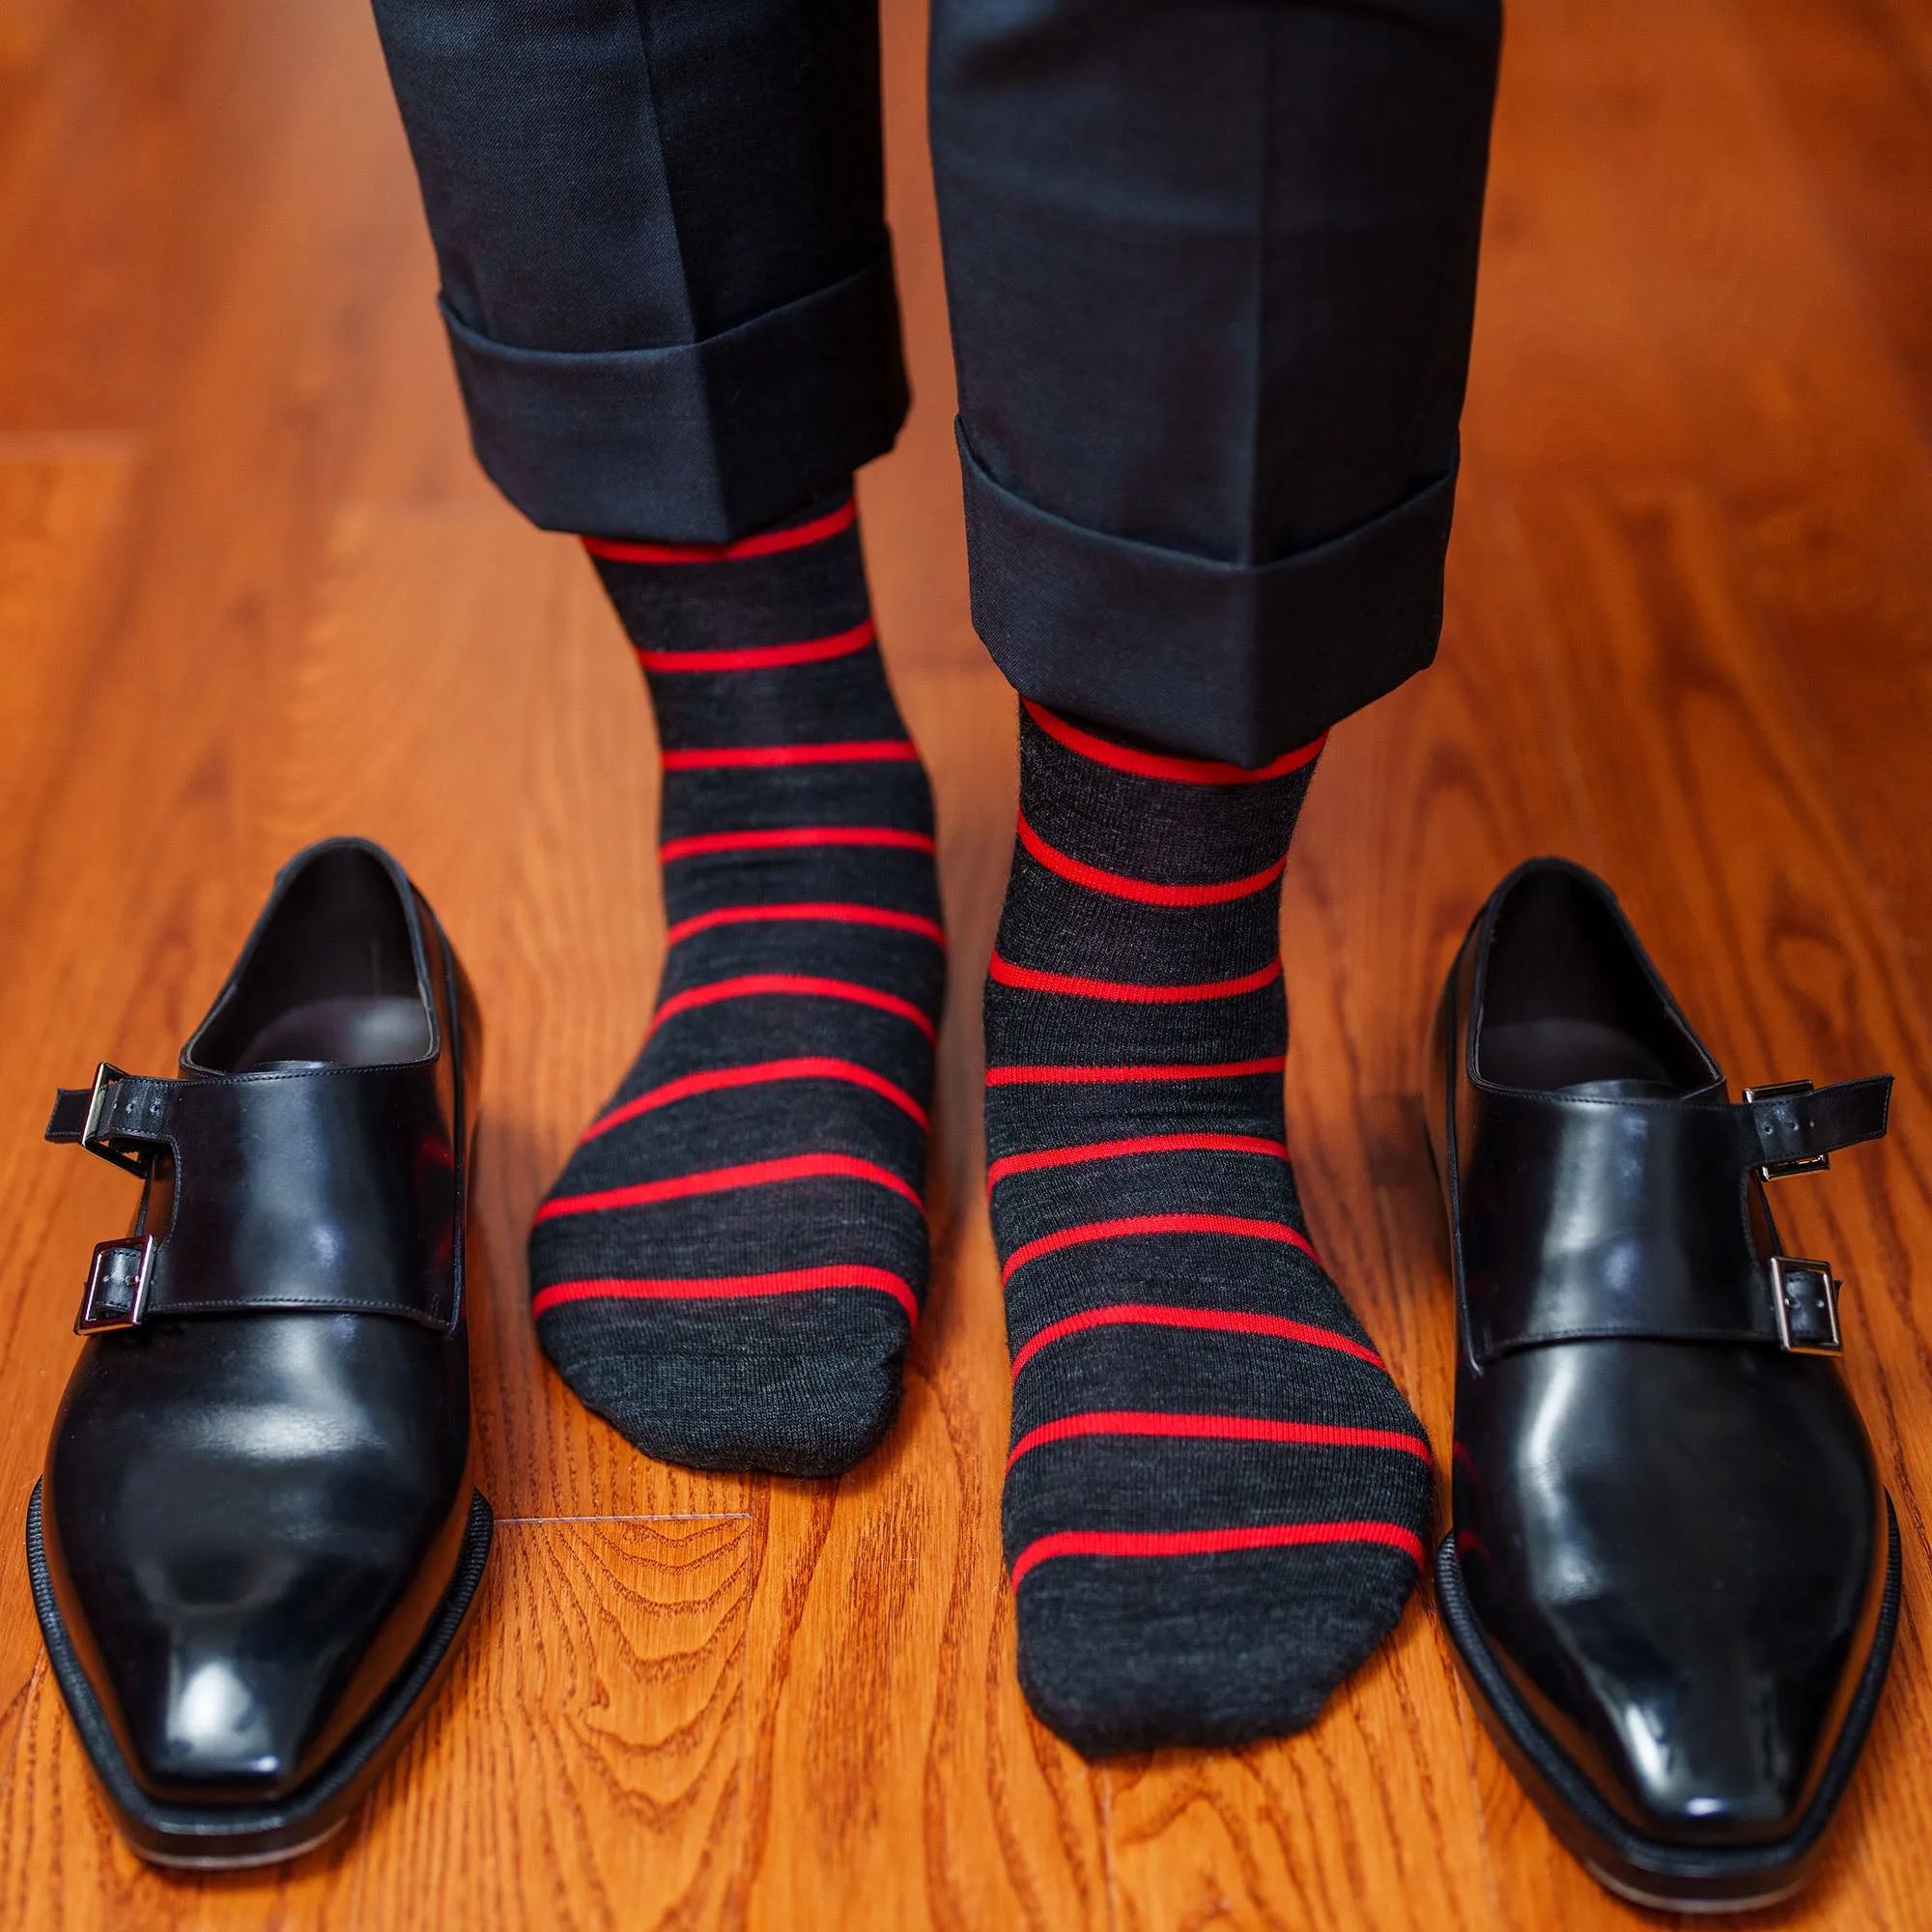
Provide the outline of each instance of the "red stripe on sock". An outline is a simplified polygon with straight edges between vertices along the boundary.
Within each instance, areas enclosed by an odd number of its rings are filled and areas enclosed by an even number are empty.
[[[992,1163],[987,1174],[988,1189],[1009,1175],[1048,1168],[1148,1153],[1201,1151],[1240,1152],[1266,1155],[1285,1161],[1289,1158],[1286,1144],[1259,1137],[1218,1133],[1184,1133],[1117,1140],[1046,1150],[1005,1157]]]
[[[925,1110],[899,1087],[865,1066],[847,1061],[824,1057],[800,1057],[690,1074],[648,1091],[594,1121],[581,1138],[580,1145],[651,1111],[696,1094],[794,1079],[822,1078],[847,1082],[874,1092],[911,1116],[923,1128],[928,1123]]]
[[[887,1270],[869,1265],[828,1265],[741,1277],[663,1279],[611,1278],[555,1283],[543,1289],[532,1297],[532,1314],[539,1317],[555,1306],[587,1299],[642,1299],[647,1300],[745,1298],[845,1289],[867,1289],[890,1294],[903,1308],[910,1323],[917,1324],[918,1301],[907,1282]]]
[[[689,858],[727,852],[826,847],[874,847],[902,849],[931,854],[937,849],[931,835],[891,828],[832,826],[792,828],[696,835],[665,841],[658,852],[662,864]]]
[[[1047,1324],[1028,1340],[1012,1357],[1014,1378],[1036,1353],[1059,1340],[1077,1333],[1111,1325],[1149,1325],[1199,1331],[1265,1336],[1344,1352],[1379,1368],[1383,1366],[1378,1351],[1345,1335],[1284,1318],[1227,1311],[1187,1309],[1166,1305],[1130,1303],[1103,1305]]]
[[[1119,1084],[1242,1077],[1282,1073],[1285,1069],[1285,1055],[1226,1063],[1085,1065],[1013,1065],[988,1067],[984,1076],[986,1086],[1029,1084]]]
[[[1236,1216],[1207,1213],[1172,1213],[1125,1217],[1074,1226],[1023,1244],[1011,1254],[1003,1270],[1003,1282],[1009,1282],[1018,1269],[1038,1257],[1072,1246],[1107,1239],[1176,1234],[1207,1234],[1272,1240],[1293,1247],[1319,1263],[1319,1257],[1306,1236],[1286,1224]]]
[[[876,1163],[847,1155],[813,1153],[730,1166],[660,1180],[643,1182],[579,1195],[554,1197],[541,1204],[534,1217],[535,1224],[577,1214],[650,1205],[707,1194],[796,1180],[832,1178],[856,1179],[890,1189],[923,1208],[923,1203],[917,1189]]]
[[[996,951],[989,961],[988,975],[995,982],[1021,989],[1132,1004],[1179,1004],[1232,998],[1262,989],[1281,978],[1282,966],[1279,957],[1252,973],[1218,981],[1179,985],[1144,985],[1045,972],[1013,964]]]
[[[1220,1440],[1319,1447],[1351,1447],[1401,1451],[1430,1462],[1429,1444],[1414,1435],[1364,1428],[1302,1423],[1234,1415],[1123,1411],[1093,1411],[1062,1418],[1028,1431],[1011,1449],[1008,1469],[1033,1450],[1056,1442],[1096,1435],[1115,1435]]]
[[[743,975],[687,990],[663,1003],[653,1017],[652,1031],[679,1012],[731,999],[771,995],[813,996],[840,999],[894,1014],[914,1023],[929,1039],[937,1039],[933,1022],[915,1005],[895,995],[853,982],[815,977],[774,974]]]
[[[758,557],[810,546],[853,526],[857,517],[856,499],[848,499],[840,508],[806,523],[721,544],[668,545],[584,537],[582,542],[592,555],[615,561],[663,564],[707,563]]]
[[[721,908],[681,921],[669,927],[665,938],[668,947],[705,930],[733,924],[770,922],[806,921],[870,925],[914,933],[944,947],[945,935],[939,923],[928,917],[867,905],[830,902],[795,902]]]
[[[637,656],[647,670],[676,673],[724,672],[780,668],[826,661],[864,650],[875,641],[875,624],[870,617],[849,630],[818,639],[769,646],[686,651],[668,651],[638,647]]]
[[[786,767],[842,762],[918,762],[918,753],[909,739],[672,751],[661,754],[665,771]]]
[[[1261,871],[1227,883],[1198,886],[1164,885],[1106,870],[1079,861],[1052,846],[1033,829],[1022,811],[1017,820],[1017,834],[1023,849],[1043,867],[1070,882],[1117,897],[1156,906],[1180,908],[1220,904],[1255,895],[1281,878],[1287,855]]]
[[[1213,1554],[1264,1548],[1359,1542],[1383,1545],[1403,1550],[1420,1567],[1424,1556],[1418,1536],[1404,1524],[1374,1520],[1343,1520],[1185,1531],[1151,1532],[1063,1531],[1035,1540],[1014,1559],[1011,1575],[1014,1589],[1038,1563],[1066,1556],[1164,1557]]]
[[[1326,733],[1305,746],[1288,752],[1261,768],[1251,770],[1228,763],[1154,753],[1115,744],[1078,728],[1031,700],[1023,700],[1025,708],[1039,727],[1065,747],[1093,761],[1132,775],[1198,784],[1227,784],[1255,782],[1284,776],[1315,760],[1325,744]]]

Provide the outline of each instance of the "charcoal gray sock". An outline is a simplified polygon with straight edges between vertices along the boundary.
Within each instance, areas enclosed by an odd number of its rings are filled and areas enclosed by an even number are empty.
[[[897,1408],[904,1352],[925,1288],[929,1253],[923,1201],[933,1047],[945,979],[929,787],[894,701],[875,641],[851,499],[847,495],[788,526],[718,551],[592,541],[588,546],[648,676],[665,761],[661,841],[668,949],[653,1024],[640,1055],[539,1208],[529,1243],[534,1312],[542,1344],[573,1389],[646,1453],[696,1466],[823,1476],[847,1469],[883,1437]]]
[[[1284,1137],[1283,1073],[1287,1022],[1278,952],[1279,876],[1319,745],[1254,774],[1121,746],[1029,704],[1021,721],[1021,811],[1014,862],[985,995],[989,1183],[1015,1378],[1003,1534],[1017,1602],[1019,1676],[1036,1713],[1089,1755],[1182,1744],[1221,1747],[1301,1728],[1395,1623],[1419,1571],[1430,1491],[1430,1454],[1419,1424],[1308,1241]]]

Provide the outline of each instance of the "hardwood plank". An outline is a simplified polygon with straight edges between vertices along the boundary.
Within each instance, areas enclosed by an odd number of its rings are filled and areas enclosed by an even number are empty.
[[[964,1303],[943,1275],[948,1259],[983,1220],[982,989],[1014,844],[1018,785],[1015,697],[986,658],[965,668],[905,667],[891,637],[883,645],[902,711],[929,770],[934,792],[949,979],[938,1058],[929,1203],[940,1279],[915,1343],[915,1359],[933,1375],[952,1357],[952,1325],[972,1312],[990,1313],[1004,1349],[1003,1306],[998,1293]],[[1004,1390],[999,1425],[1006,1426]],[[1004,1370],[1004,1351],[993,1366]]]
[[[1835,797],[1860,865],[1878,882],[1920,976],[1932,969],[1932,921],[1917,889],[1918,856],[1932,833],[1932,794],[1912,781],[1932,727],[1932,463],[1923,408],[1879,317],[1901,301],[1923,303],[1910,284],[1876,304],[1833,231],[1756,50],[1753,18],[1719,0],[1668,0],[1608,10],[1554,0],[1517,20],[1518,56],[1535,65],[1561,118],[1537,158],[1559,176],[1584,179],[1605,218],[1605,246],[1588,287],[1632,304],[1630,354],[1669,371],[1671,442],[1689,433],[1688,462],[1662,447],[1640,459],[1657,469],[1704,474],[1720,495],[1767,615],[1766,651],[1790,663],[1837,775]],[[1927,141],[1921,119],[1886,124],[1891,139],[1919,155]],[[1597,380],[1619,384],[1617,356],[1606,355]],[[1847,57],[1835,42],[1817,57],[1836,67]]]
[[[926,143],[925,56],[927,9],[919,0],[880,7],[888,219],[893,235],[906,367],[915,406],[892,458],[861,472],[860,493],[867,564],[882,639],[897,664],[982,668],[986,661],[969,621],[959,474],[952,431],[956,398]]]
[[[885,1447],[839,1484],[833,1503],[798,1486],[773,1485],[767,1535],[810,1543],[810,1574],[762,1575],[753,1624],[753,1701],[768,1713],[755,1806],[751,1926],[881,1924],[1077,1926],[1103,1923],[1098,1813],[1087,1770],[1025,1717],[1011,1674],[1009,1634],[999,1631],[997,1487],[983,1478],[1002,1459],[944,1410],[922,1377],[912,1376],[898,1425]],[[979,1481],[961,1471],[963,1452],[978,1449]]]
[[[902,652],[888,633],[896,692],[934,776],[952,978],[942,1034],[931,1191],[935,1267],[899,1421],[886,1445],[835,1490],[778,1482],[756,1486],[765,1536],[753,1621],[753,1924],[1100,1925],[1107,1921],[1100,1787],[1087,1766],[1030,1719],[1013,1676],[1010,1601],[1003,1580],[997,1516],[1009,1415],[1003,1303],[981,1199],[980,991],[1012,844],[1016,771],[1012,693],[986,663],[954,670]]]
[[[1875,0],[1878,9],[1895,35],[1901,58],[1915,70],[1920,86],[1932,97],[1932,17],[1918,0]]]
[[[1443,1693],[1447,1643],[1418,1597],[1388,1645],[1340,1690],[1315,1728],[1297,1740],[1228,1752],[1171,1753],[1105,1772],[1121,1932],[1209,1924],[1262,1928],[1474,1928],[1492,1923],[1492,1900],[1482,1862],[1479,1828],[1456,1708]]]
[[[1548,18],[1550,0],[1511,14],[1505,33],[1484,223],[1474,346],[1462,433],[1465,459],[1486,465],[1548,469],[1694,461],[1694,447],[1664,349],[1644,325],[1642,286],[1616,220],[1616,179],[1603,180],[1581,151],[1576,127],[1578,99],[1591,85],[1590,25]],[[1625,114],[1635,119],[1641,106],[1624,98]],[[1580,58],[1571,43],[1578,35],[1586,44]]]
[[[1776,0],[1752,9],[1749,41],[1790,136],[1790,145],[1822,206],[1823,221],[1862,298],[1879,320],[1916,396],[1921,436],[1932,428],[1932,77],[1917,73],[1903,23],[1881,0]]]
[[[0,769],[17,773],[30,765],[47,734],[72,728],[92,694],[83,671],[91,631],[102,612],[103,588],[112,579],[110,544],[120,527],[138,444],[128,436],[0,435]],[[31,814],[9,812],[0,822],[0,959],[18,935],[17,899],[36,829]]]
[[[69,0],[16,0],[0,18],[0,86],[29,79],[43,67],[45,54],[63,21]]]
[[[744,1509],[745,1483],[646,1463],[570,1397],[540,1356],[528,1312],[524,1244],[532,1210],[587,1118],[623,1070],[644,1028],[662,949],[662,918],[653,869],[655,749],[638,669],[578,545],[533,531],[499,503],[473,505],[354,503],[339,516],[318,604],[270,736],[277,751],[256,825],[267,867],[314,838],[352,831],[387,843],[435,903],[476,986],[486,1034],[472,1322],[484,1489],[501,1510],[518,1515],[640,1514]]]
[[[280,429],[292,448],[316,427],[341,427],[345,412],[327,410],[330,361],[363,362],[374,346],[354,316],[372,287],[393,284],[400,255],[423,248],[420,220],[371,21],[360,10],[229,0],[104,0],[67,8],[44,39],[15,113],[0,114],[0,428],[55,430],[149,428],[174,413],[207,348],[228,332],[219,394],[198,397],[197,430],[214,460],[236,450],[264,377],[297,378]]]
[[[1317,1240],[1417,1409],[1437,1454],[1437,1527],[1444,1524],[1454,1381],[1454,1318],[1441,1219],[1421,1110],[1423,1054],[1440,980],[1482,896],[1519,860],[1551,848],[1595,860],[1596,830],[1562,777],[1573,752],[1519,643],[1522,613],[1491,510],[1492,484],[1479,469],[1466,481],[1450,578],[1443,646],[1436,668],[1336,732],[1309,798],[1284,882],[1284,938],[1293,1031],[1288,1075],[1290,1138]],[[1268,1810],[1220,1812],[1234,1849],[1214,1867],[1218,1893],[1259,1922],[1296,1922],[1280,1901],[1332,1833],[1354,1843],[1363,1879],[1353,1888],[1330,1876],[1316,1922],[1360,1927],[1410,1923],[1426,1904],[1450,1923],[1536,1925],[1515,1916],[1516,1861],[1498,1856],[1482,1804],[1488,1748],[1455,1682],[1425,1580],[1390,1653],[1394,1682],[1378,1686],[1379,1661],[1343,1690],[1310,1736],[1242,1756],[1274,1761]],[[1332,1801],[1303,1796],[1298,1814],[1274,1794],[1312,1780],[1303,1756],[1352,1759],[1358,1767]],[[1405,1802],[1385,1805],[1381,1787],[1401,1781]]]
[[[361,1928],[370,1926],[545,1925],[580,1932],[717,1923],[732,1890],[739,1846],[745,1637],[751,1526],[743,1517],[502,1522],[473,1623],[444,1691],[369,1802],[329,1846],[268,1874],[167,1874],[140,1864],[112,1833],[49,1676],[37,1674],[0,1806],[8,1856],[0,1885],[0,1918],[70,1926]]]
[[[1384,1651],[1302,1739],[1091,1770],[1031,1720],[1017,1692],[996,1528],[1009,1386],[999,1289],[980,1197],[979,985],[1012,843],[1012,703],[968,625],[943,296],[923,153],[923,9],[895,0],[883,21],[891,205],[917,412],[861,489],[881,629],[905,713],[935,772],[952,961],[932,1169],[935,1271],[898,1431],[840,1486],[698,1477],[646,1463],[570,1399],[533,1347],[522,1261],[528,1212],[641,1032],[661,956],[651,726],[628,653],[578,553],[518,525],[473,469],[431,299],[436,272],[367,14],[293,5],[32,1],[0,23],[0,1019],[13,1076],[0,1102],[2,1495],[24,1499],[66,1370],[73,1270],[129,1198],[118,1176],[36,1146],[44,1088],[102,1053],[163,1066],[228,963],[275,863],[309,836],[353,827],[396,843],[446,916],[481,990],[490,1027],[475,1378],[486,1483],[511,1515],[687,1518],[653,1526],[506,1525],[489,1604],[451,1692],[351,1840],[278,1876],[183,1884],[143,1873],[105,1831],[43,1678],[17,1554],[0,1562],[0,1922],[345,1925],[465,1922],[1059,1925],[1604,1926],[1635,1922],[1561,1853],[1480,1735],[1422,1596]],[[1918,1923],[1932,1790],[1912,1747],[1926,1719],[1928,1315],[1912,1258],[1926,1241],[1926,743],[1931,740],[1932,482],[1920,352],[1930,29],[1911,0],[1517,1],[1507,45],[1447,633],[1440,667],[1336,734],[1286,878],[1291,1129],[1318,1237],[1443,1450],[1454,1337],[1415,1097],[1423,1031],[1441,969],[1481,895],[1517,857],[1559,848],[1610,873],[1734,1073],[1902,1071],[1895,1139],[1789,1199],[1790,1225],[1851,1274],[1849,1375],[1875,1427],[1913,1553],[1898,1670],[1822,1886],[1777,1923]]]
[[[16,771],[32,759],[36,738],[85,703],[83,640],[98,606],[103,563],[119,523],[133,452],[125,440],[0,438],[0,771]],[[8,1496],[25,1495],[38,1470],[72,1344],[64,1332],[72,1313],[57,1283],[78,1295],[85,1257],[41,1276],[51,1221],[45,1171],[29,1159],[0,1161],[0,1212],[13,1236],[0,1257],[0,1354],[13,1399],[0,1407],[0,1464]],[[4,1760],[41,1653],[37,1627],[28,1613],[24,1541],[15,1535],[0,1543],[0,1601],[17,1606],[0,1617],[0,1758]],[[14,1148],[33,1148],[58,1070],[47,1040],[22,1044],[7,1056],[12,1076],[0,1104],[6,1141]],[[31,970],[17,897],[33,824],[25,814],[0,813],[0,960],[9,979]]]
[[[1905,1538],[1907,1612],[1888,1693],[1819,1889],[1807,1905],[1820,1923],[1910,1922],[1916,1860],[1929,1800],[1904,1743],[1927,1722],[1928,1667],[1918,1618],[1932,1560],[1924,1516],[1932,1445],[1907,1419],[1932,1412],[1932,1315],[1920,1260],[1932,1236],[1926,1121],[1932,1079],[1926,1022],[1895,935],[1845,842],[1801,697],[1777,676],[1735,537],[1708,492],[1691,482],[1550,487],[1514,502],[1523,570],[1537,582],[1544,620],[1524,629],[1577,753],[1577,777],[1604,829],[1606,867],[1667,979],[1735,1082],[1803,1067],[1819,1081],[1886,1068],[1900,1076],[1892,1135],[1881,1148],[1843,1156],[1827,1182],[1781,1190],[1774,1203],[1789,1240],[1833,1257],[1848,1278],[1845,1374],[1871,1429]],[[1587,729],[1585,720],[1643,719],[1643,731]],[[1567,1905],[1571,1868],[1564,1861],[1551,1888]],[[1662,820],[1683,830],[1661,841],[1650,828]]]

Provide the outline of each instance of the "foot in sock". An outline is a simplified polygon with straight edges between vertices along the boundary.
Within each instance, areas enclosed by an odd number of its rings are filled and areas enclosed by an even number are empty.
[[[1393,1626],[1418,1574],[1430,1490],[1429,1449],[1418,1423],[1309,1243],[1285,1143],[1282,1085],[1287,1025],[1278,949],[1279,880],[1319,744],[1254,773],[1120,746],[1030,704],[1023,708],[1019,838],[985,995],[989,1183],[1013,1361],[1012,1439],[1004,1498],[1004,1543],[1016,1595],[1019,1675],[1033,1708],[1051,1728],[1091,1756],[1179,1744],[1225,1746],[1299,1729]]]
[[[575,1392],[646,1453],[696,1466],[826,1476],[848,1468],[881,1440],[896,1412],[905,1350],[924,1291],[929,1254],[923,1200],[934,1036],[945,980],[929,787],[892,696],[874,638],[851,499],[720,551],[595,542],[588,546],[646,672],[664,752],[661,841],[668,952],[644,1049],[539,1208],[529,1242],[534,1312],[542,1344]]]

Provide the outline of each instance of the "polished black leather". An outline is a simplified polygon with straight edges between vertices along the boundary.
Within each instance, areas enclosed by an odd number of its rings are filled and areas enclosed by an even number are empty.
[[[463,1305],[465,1201],[479,1037],[473,999],[431,911],[381,848],[345,838],[310,848],[288,866],[232,977],[182,1057],[180,1080],[103,1080],[91,1148],[147,1174],[134,1244],[156,1237],[140,1319],[89,1338],[68,1386],[49,1443],[41,1514],[48,1569],[60,1616],[135,1779],[156,1798],[260,1803],[297,1787],[352,1729],[416,1649],[457,1565],[470,1502],[469,1362]],[[79,1139],[92,1094],[62,1094],[48,1138]]]
[[[1889,1079],[1731,1103],[1720,1071],[1686,1022],[1601,880],[1560,861],[1539,860],[1511,874],[1476,920],[1444,993],[1431,1065],[1430,1123],[1455,1247],[1460,1342],[1453,1480],[1456,1555],[1480,1634],[1527,1709],[1618,1815],[1650,1839],[1688,1845],[1749,1845],[1791,1833],[1818,1784],[1872,1649],[1886,1579],[1886,1502],[1862,1424],[1828,1353],[1836,1340],[1834,1285],[1783,1262],[1759,1172],[1884,1133]]]
[[[1459,1185],[1472,1350],[1479,1364],[1529,1344],[1605,1336],[1779,1342],[1795,1311],[1787,1305],[1783,1328],[1769,1261],[1777,1250],[1754,1171],[1771,1161],[1805,1159],[1883,1133],[1891,1082],[1882,1076],[1789,1100],[1731,1106],[1719,1084],[1683,1094],[1614,1094],[1632,1081],[1584,1082],[1567,1092],[1520,1092],[1467,1079],[1458,1089]]]
[[[455,1168],[450,1107],[438,1090],[434,1064],[393,1066],[321,1065],[168,1081],[128,1076],[104,1087],[96,1135],[111,1149],[164,1151],[168,1182],[146,1303],[149,1318],[268,1307],[392,1313],[447,1331],[457,1315]],[[60,1094],[46,1138],[79,1141],[92,1094],[85,1090]]]

